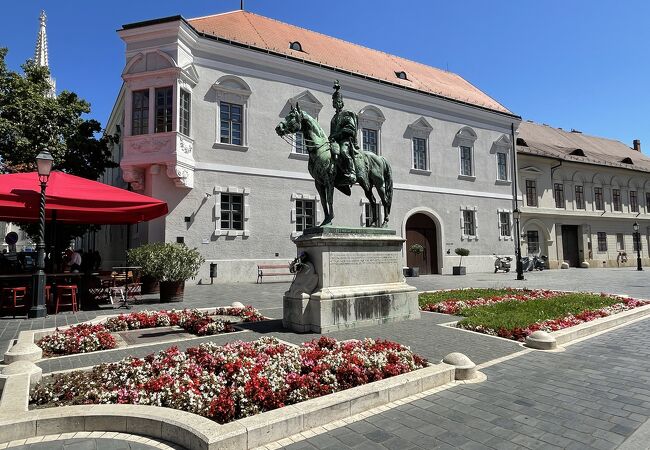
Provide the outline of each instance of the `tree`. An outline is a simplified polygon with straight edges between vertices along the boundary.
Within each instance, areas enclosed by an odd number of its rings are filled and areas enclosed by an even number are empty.
[[[107,168],[118,166],[111,159],[111,146],[117,142],[119,136],[104,134],[97,138],[102,131],[101,124],[93,119],[86,119],[81,116],[90,113],[90,104],[72,92],[64,91],[55,97],[50,96],[49,69],[36,65],[31,59],[22,65],[23,73],[14,72],[7,67],[5,59],[8,50],[0,47],[0,173],[32,172],[36,170],[36,157],[41,150],[48,150],[54,158],[53,169],[97,181]],[[72,238],[82,235],[89,226],[57,226],[56,242],[60,245],[66,245]],[[32,225],[20,224],[31,236],[35,236],[37,228]]]
[[[39,66],[29,59],[23,66],[23,74],[12,71],[7,68],[5,61],[7,48],[0,48],[0,172],[5,173],[35,171],[35,158],[41,150],[48,149],[54,158],[54,169],[90,179],[97,180],[106,169],[117,165],[112,161],[110,146],[117,141],[117,137],[105,134],[97,139],[96,135],[102,131],[100,123],[93,119],[84,119],[81,115],[90,113],[90,104],[72,92],[64,91],[54,98],[47,95],[50,89],[48,68]]]

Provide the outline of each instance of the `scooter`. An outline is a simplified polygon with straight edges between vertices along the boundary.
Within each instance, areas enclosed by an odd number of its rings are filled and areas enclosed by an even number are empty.
[[[539,256],[535,255],[533,257],[533,268],[537,270],[543,271],[543,270],[549,266],[547,266],[548,258],[546,255],[542,255],[540,254]]]
[[[504,271],[506,273],[510,271],[512,258],[508,256],[504,257],[494,254],[494,255],[496,259],[494,265],[494,273],[496,273],[500,270]]]

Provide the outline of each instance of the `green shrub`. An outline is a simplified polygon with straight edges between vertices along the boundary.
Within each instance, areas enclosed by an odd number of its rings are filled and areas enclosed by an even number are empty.
[[[456,248],[455,251],[455,253],[461,257],[460,259],[459,266],[462,266],[462,259],[464,256],[468,256],[470,253],[469,249],[463,248]]]
[[[421,254],[424,252],[424,248],[422,245],[415,243],[417,244],[413,244],[409,247],[409,251],[414,254],[417,255]]]
[[[192,249],[183,244],[163,243],[155,243],[151,244],[146,244],[137,248],[128,250],[127,257],[129,264],[142,267],[140,270],[142,275],[148,275],[160,281],[183,281],[196,276],[204,260],[196,248]]]

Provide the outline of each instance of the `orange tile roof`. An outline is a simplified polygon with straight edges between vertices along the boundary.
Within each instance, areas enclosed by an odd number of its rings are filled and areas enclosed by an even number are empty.
[[[368,48],[252,13],[245,11],[234,11],[215,15],[186,20],[198,32],[303,60],[409,88],[504,113],[512,114],[509,110],[458,75],[379,51]],[[302,47],[303,52],[289,49],[290,43],[298,40]],[[405,71],[408,79],[404,80],[397,77],[396,72]]]

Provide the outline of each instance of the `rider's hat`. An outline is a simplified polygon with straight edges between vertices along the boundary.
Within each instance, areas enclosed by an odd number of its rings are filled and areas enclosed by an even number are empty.
[[[341,101],[342,103],[343,99],[341,92],[340,94],[340,89],[341,87],[339,81],[340,80],[335,80],[334,86],[333,87],[335,90],[332,96],[333,101]]]

